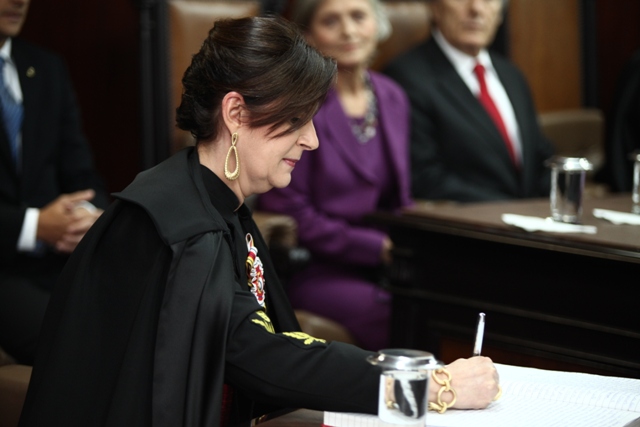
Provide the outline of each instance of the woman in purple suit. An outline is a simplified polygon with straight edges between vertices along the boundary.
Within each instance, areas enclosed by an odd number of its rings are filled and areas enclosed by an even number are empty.
[[[364,216],[375,211],[384,210],[391,211],[410,204],[408,143],[409,129],[409,106],[404,92],[390,79],[368,69],[379,40],[389,35],[390,27],[377,0],[310,0],[295,2],[291,12],[293,20],[302,27],[309,43],[338,62],[338,79],[313,121],[320,141],[320,149],[301,158],[292,175],[292,182],[287,188],[277,189],[263,195],[259,201],[260,208],[292,215],[298,222],[300,244],[309,249],[312,255],[310,266],[289,281],[289,296],[295,308],[308,310],[335,320],[347,327],[359,344],[367,349],[376,350],[389,346],[390,297],[377,283],[381,267],[391,261],[392,242],[386,233],[364,222]]]

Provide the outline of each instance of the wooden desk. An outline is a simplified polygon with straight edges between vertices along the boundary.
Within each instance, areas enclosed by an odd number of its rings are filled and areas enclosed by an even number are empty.
[[[593,207],[630,212],[631,202],[628,194],[584,201],[583,223],[598,226],[598,234],[529,233],[501,222],[502,212],[544,217],[549,215],[548,199],[459,205],[421,204],[398,215],[376,214],[369,217],[373,222],[387,227],[395,244],[394,263],[388,270],[388,286],[394,297],[393,324],[393,345],[430,350],[441,357],[443,340],[452,339],[468,343],[469,355],[478,311],[488,313],[484,347],[574,364],[580,370],[640,378],[640,231],[640,226],[615,225],[592,216]],[[499,360],[504,364],[514,360]]]

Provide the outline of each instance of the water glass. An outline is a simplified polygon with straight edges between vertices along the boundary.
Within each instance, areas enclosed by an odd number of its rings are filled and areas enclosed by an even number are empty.
[[[427,402],[430,376],[432,371],[444,366],[441,362],[437,361],[431,353],[423,351],[404,349],[386,349],[366,359],[371,363],[382,368],[379,386],[379,394],[378,417],[385,425],[392,425],[416,427],[424,427],[426,423],[426,415],[428,408]]]
[[[551,180],[550,203],[551,216],[554,220],[567,223],[579,224],[581,221],[583,195],[587,171],[592,170],[593,166],[586,158],[564,157],[554,157],[546,162],[546,165],[551,168]]]
[[[633,178],[632,197],[632,212],[636,214],[640,214],[640,151],[635,151],[631,156],[631,158],[634,162]]]

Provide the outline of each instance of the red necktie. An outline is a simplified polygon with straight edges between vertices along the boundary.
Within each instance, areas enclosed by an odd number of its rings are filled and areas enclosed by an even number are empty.
[[[485,69],[483,65],[477,63],[474,69],[474,73],[476,74],[480,88],[479,100],[492,119],[506,143],[509,154],[513,163],[517,166],[518,164],[513,144],[507,132],[506,127],[498,110],[488,91],[484,75],[485,75]]]

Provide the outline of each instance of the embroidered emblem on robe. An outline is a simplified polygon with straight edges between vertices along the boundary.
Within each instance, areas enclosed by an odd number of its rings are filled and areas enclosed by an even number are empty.
[[[248,285],[250,288],[260,306],[265,307],[265,283],[263,265],[258,255],[258,251],[254,244],[253,238],[250,233],[246,233],[246,239],[247,247],[249,252],[247,258],[246,265]]]
[[[257,311],[255,314],[259,316],[262,319],[251,319],[252,322],[263,327],[269,332],[271,333],[275,333],[275,330],[272,324],[270,319],[267,315],[267,314],[262,311]]]
[[[305,333],[301,332],[283,332],[283,335],[296,339],[303,341],[305,345],[309,345],[315,342],[326,343],[326,340],[313,337]]]

